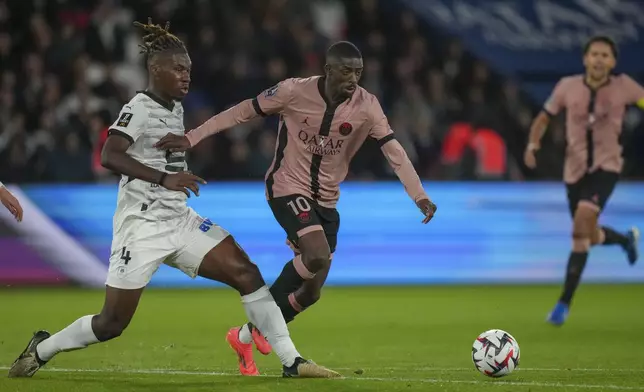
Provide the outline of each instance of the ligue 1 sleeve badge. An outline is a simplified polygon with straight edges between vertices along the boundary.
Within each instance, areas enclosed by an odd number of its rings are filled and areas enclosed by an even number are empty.
[[[265,90],[264,95],[266,98],[271,97],[275,95],[279,87],[279,84]]]
[[[351,124],[347,122],[345,122],[341,124],[339,128],[339,133],[343,136],[347,136],[352,132],[353,128]]]

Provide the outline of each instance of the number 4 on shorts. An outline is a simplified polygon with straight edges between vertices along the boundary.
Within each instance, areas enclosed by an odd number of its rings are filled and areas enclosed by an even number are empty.
[[[122,249],[121,260],[124,260],[124,264],[127,265],[131,259],[130,255],[130,251],[127,250],[126,247],[123,247]]]

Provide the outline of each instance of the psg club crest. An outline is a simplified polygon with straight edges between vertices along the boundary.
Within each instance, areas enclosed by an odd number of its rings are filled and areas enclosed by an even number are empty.
[[[274,86],[266,90],[264,94],[265,97],[270,97],[275,95],[278,89],[279,84]]]
[[[351,133],[353,128],[351,124],[347,122],[343,123],[342,123],[339,128],[339,132],[342,136],[346,136],[350,134]]]
[[[301,212],[301,213],[297,215],[298,219],[303,223],[308,223],[311,219],[310,214],[307,212]]]

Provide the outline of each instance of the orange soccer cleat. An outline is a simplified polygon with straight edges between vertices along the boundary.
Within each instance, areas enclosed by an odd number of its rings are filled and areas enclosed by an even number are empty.
[[[226,340],[230,346],[236,353],[238,357],[240,373],[245,376],[256,376],[260,375],[255,362],[253,358],[252,345],[251,343],[245,344],[240,341],[238,336],[240,327],[236,327],[229,330],[226,336]]]
[[[272,348],[270,344],[257,328],[253,326],[252,331],[252,338],[255,345],[257,349],[261,354],[266,355],[271,354]]]

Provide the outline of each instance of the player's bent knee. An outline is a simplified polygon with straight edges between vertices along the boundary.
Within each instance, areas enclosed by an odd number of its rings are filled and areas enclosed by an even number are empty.
[[[265,285],[258,267],[250,261],[249,257],[237,243],[232,236],[228,236],[209,252],[205,256],[198,270],[198,275],[205,278],[218,281],[226,284],[237,290],[242,295],[250,294]]]
[[[309,252],[302,253],[302,259],[303,263],[307,268],[310,271],[314,274],[322,270],[329,268],[330,264],[330,253],[327,246],[327,249],[315,249]]]
[[[597,216],[595,212],[588,209],[584,209],[580,210],[578,209],[573,219],[573,230],[575,234],[590,238],[593,236],[597,228]]]
[[[330,266],[330,258],[331,254],[330,249],[323,231],[315,231],[302,236],[299,241],[302,260],[303,264],[310,272],[314,274]]]
[[[317,260],[330,258],[331,254],[331,250],[329,249],[329,245],[326,239],[326,235],[323,230],[316,230],[301,236],[298,241],[300,250],[302,253],[302,258],[306,260]]]
[[[605,234],[602,228],[598,227],[596,227],[592,232],[591,241],[591,245],[595,245],[604,243],[605,239]]]
[[[594,216],[596,216],[595,210],[587,205],[591,203],[580,203],[577,207],[573,220],[572,246],[574,252],[588,252],[592,242],[592,238],[596,229],[594,222]]]

